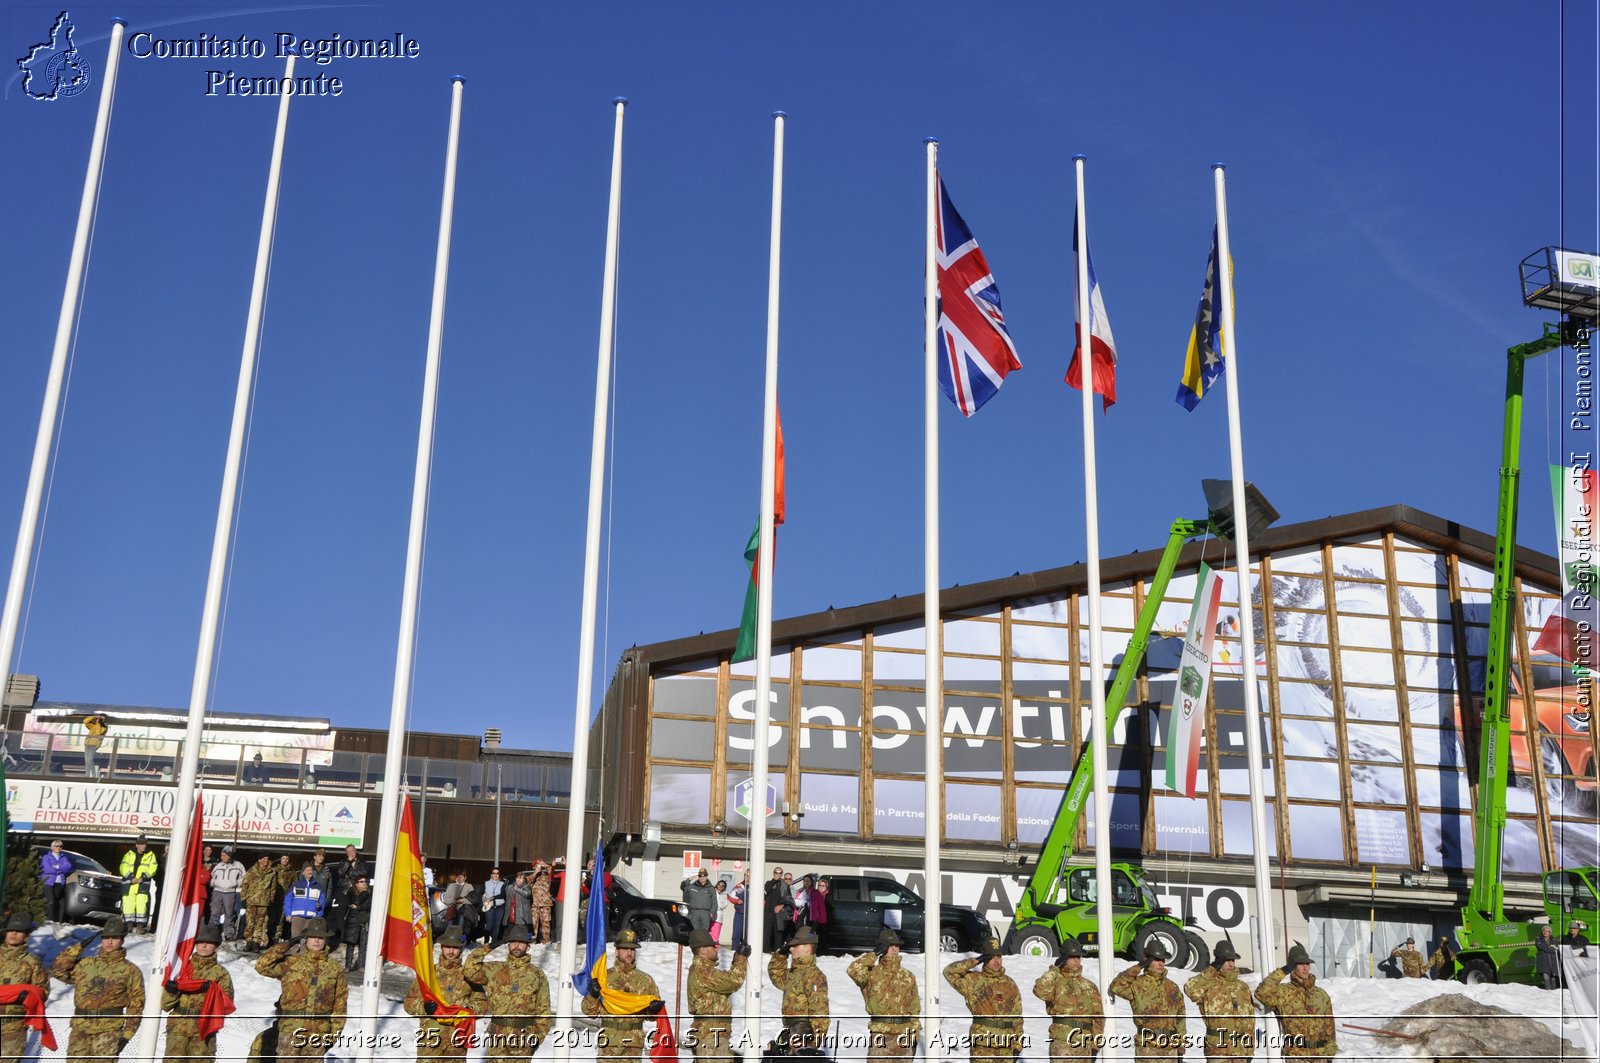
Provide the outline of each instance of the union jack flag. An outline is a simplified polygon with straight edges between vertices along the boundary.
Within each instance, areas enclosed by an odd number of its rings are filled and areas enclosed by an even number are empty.
[[[942,390],[965,416],[971,416],[996,393],[1008,372],[1022,368],[1002,313],[1000,294],[982,250],[951,201],[940,176],[939,183],[940,207],[937,234],[939,317],[942,356],[938,375]]]

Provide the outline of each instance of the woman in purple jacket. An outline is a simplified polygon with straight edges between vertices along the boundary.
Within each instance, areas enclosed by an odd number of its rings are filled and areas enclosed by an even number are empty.
[[[63,851],[63,842],[58,839],[51,842],[49,851],[41,856],[41,878],[46,899],[46,921],[51,922],[64,922],[66,913],[66,878],[75,870],[71,860]]]

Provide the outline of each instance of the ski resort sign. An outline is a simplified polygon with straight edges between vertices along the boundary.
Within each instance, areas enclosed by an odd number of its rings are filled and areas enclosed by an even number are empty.
[[[163,836],[171,831],[177,790],[167,787],[11,779],[6,784],[7,809],[14,830],[49,834],[133,836],[143,833]],[[327,847],[365,844],[365,799],[286,792],[242,791],[207,791],[205,798],[205,836],[218,840]]]

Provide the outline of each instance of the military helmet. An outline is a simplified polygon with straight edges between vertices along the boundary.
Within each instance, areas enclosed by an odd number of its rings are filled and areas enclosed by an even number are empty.
[[[624,928],[618,932],[613,942],[614,947],[618,949],[636,949],[640,946],[637,933],[632,928]]]
[[[994,936],[990,936],[984,941],[979,950],[979,957],[986,960],[993,957],[1003,955],[1000,939]]]
[[[112,915],[105,922],[101,936],[105,938],[125,938],[127,934],[127,926],[123,917],[116,915]]]
[[[790,941],[790,946],[801,945],[808,945],[815,946],[819,944],[819,940],[813,928],[809,926],[802,926],[794,935]]]
[[[331,936],[326,922],[323,918],[314,918],[307,921],[299,935],[299,939],[314,938],[321,938],[325,940]]]
[[[448,926],[436,943],[441,947],[460,948],[464,947],[464,939],[460,926]]]
[[[1239,954],[1230,940],[1223,940],[1216,945],[1212,952],[1213,960],[1218,961],[1239,960]]]
[[[222,939],[222,929],[220,924],[208,923],[199,928],[193,940],[197,943],[208,943],[220,946]]]
[[[1405,944],[1410,945],[1415,945],[1415,938],[1412,936],[1408,936],[1405,940]]]
[[[532,944],[532,936],[529,927],[523,924],[515,924],[507,934],[506,939],[508,943],[516,943],[518,942]]]
[[[1069,937],[1062,942],[1059,960],[1063,960],[1071,958],[1082,958],[1085,954],[1082,944],[1077,938]]]
[[[1292,946],[1288,952],[1286,961],[1288,965],[1309,964],[1313,962],[1307,950],[1301,945],[1297,943]]]
[[[896,931],[888,927],[884,927],[877,936],[876,949],[880,953],[891,947],[903,945],[903,940]]]
[[[29,933],[33,928],[33,921],[27,913],[18,911],[11,915],[5,927],[5,932],[18,932]]]
[[[688,941],[688,947],[693,950],[697,950],[701,948],[717,948],[717,943],[707,930],[697,928],[691,931]]]
[[[1153,940],[1144,948],[1143,957],[1145,961],[1153,960],[1167,962],[1171,957],[1169,952],[1159,940]]]

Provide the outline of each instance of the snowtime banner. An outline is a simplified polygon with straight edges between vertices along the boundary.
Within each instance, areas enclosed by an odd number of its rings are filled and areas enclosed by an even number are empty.
[[[1202,562],[1197,581],[1197,591],[1191,611],[1181,653],[1178,688],[1174,695],[1172,718],[1169,728],[1166,764],[1166,787],[1191,798],[1195,795],[1206,699],[1210,676],[1210,660],[1215,639],[1222,585],[1221,576]]]

